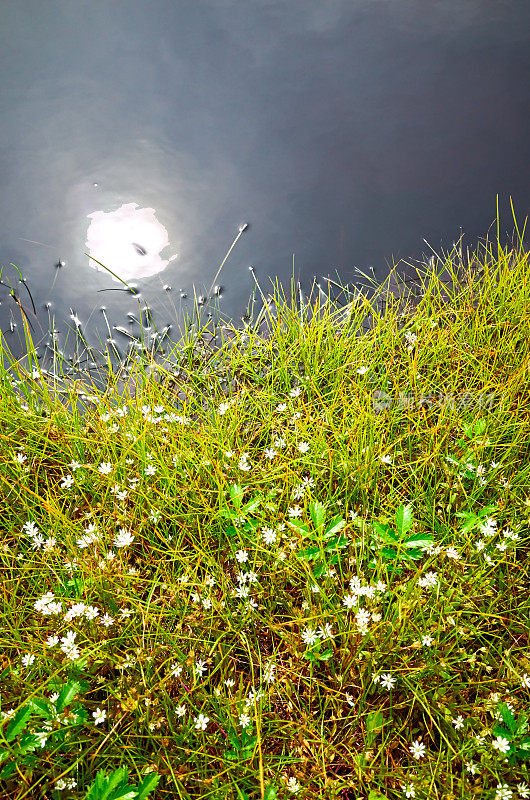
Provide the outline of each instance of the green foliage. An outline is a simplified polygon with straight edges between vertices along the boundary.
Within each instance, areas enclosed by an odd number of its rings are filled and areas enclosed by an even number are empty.
[[[227,732],[228,739],[231,745],[231,749],[225,751],[225,757],[232,761],[248,760],[252,757],[256,747],[257,737],[250,728],[243,729],[240,735],[234,728],[229,728]]]
[[[146,800],[149,794],[155,790],[160,778],[159,774],[151,774],[146,776],[137,787],[128,783],[128,771],[124,768],[118,768],[108,776],[103,769],[97,772],[97,776],[89,788],[85,796],[85,800]]]
[[[348,546],[348,538],[339,533],[346,524],[341,515],[336,515],[326,524],[326,506],[318,501],[312,501],[309,505],[310,514],[314,529],[312,530],[308,524],[290,521],[289,525],[302,539],[314,543],[297,552],[298,557],[304,561],[313,563],[312,573],[315,579],[320,578],[328,566],[339,564],[340,558],[340,551]]]
[[[500,703],[497,708],[502,721],[494,726],[492,732],[495,737],[501,737],[509,741],[510,748],[506,756],[510,764],[514,764],[520,761],[524,761],[530,759],[530,738],[528,720],[528,715],[523,713],[516,717],[513,712],[506,703]]]
[[[58,687],[58,699],[54,702],[46,698],[32,698],[17,710],[13,718],[8,722],[3,735],[6,745],[0,747],[0,764],[5,764],[0,773],[0,780],[7,780],[17,768],[32,767],[37,763],[37,758],[31,755],[41,747],[42,739],[52,738],[56,755],[69,746],[69,732],[76,727],[81,727],[88,717],[85,710],[78,702],[72,706],[72,702],[85,687],[80,682],[73,680]],[[60,715],[70,706],[68,715],[61,720]],[[38,727],[43,727],[39,732]]]
[[[417,534],[407,535],[413,526],[413,513],[410,506],[401,505],[396,512],[394,526],[375,520],[373,526],[372,542],[376,550],[376,556],[370,560],[369,566],[374,568],[381,562],[390,573],[401,574],[400,564],[415,562],[423,557],[423,551],[434,543],[434,537],[430,534]]]

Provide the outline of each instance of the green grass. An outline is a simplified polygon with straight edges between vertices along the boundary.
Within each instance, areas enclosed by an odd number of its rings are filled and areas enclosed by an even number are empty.
[[[1,654],[0,794],[2,798],[268,798],[463,798],[528,798],[530,679],[529,622],[530,416],[530,263],[522,246],[503,249],[498,243],[480,248],[464,270],[456,250],[424,272],[421,296],[409,305],[391,296],[367,333],[361,330],[371,306],[363,298],[343,311],[317,301],[313,316],[278,295],[270,339],[259,338],[251,327],[219,352],[184,342],[154,380],[141,366],[128,393],[86,391],[95,396],[81,415],[71,392],[72,410],[64,409],[48,381],[24,377],[20,364],[0,374]],[[453,288],[441,284],[441,269],[456,276]]]

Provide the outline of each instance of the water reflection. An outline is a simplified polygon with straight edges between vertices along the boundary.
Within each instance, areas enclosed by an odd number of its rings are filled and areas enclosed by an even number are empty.
[[[0,33],[1,112],[0,141],[0,268],[5,267],[0,292],[0,328],[15,351],[25,349],[20,307],[7,285],[10,280],[27,312],[31,330],[44,358],[58,346],[77,363],[86,363],[80,336],[99,350],[116,347],[123,356],[144,325],[146,346],[166,329],[177,339],[182,320],[196,302],[206,316],[216,308],[239,324],[257,278],[266,295],[277,277],[289,291],[291,273],[309,288],[315,275],[324,287],[326,274],[344,283],[358,280],[357,269],[384,279],[394,260],[414,258],[433,249],[447,248],[465,231],[467,245],[486,233],[495,216],[496,193],[500,196],[501,236],[514,227],[508,197],[512,196],[520,220],[528,214],[530,117],[527,112],[530,41],[530,4],[516,0],[398,0],[258,0],[150,0],[115,0],[109,3],[73,3],[69,0],[3,0]],[[243,218],[251,224],[218,270]],[[11,263],[19,267],[34,298],[34,306]],[[139,283],[135,296],[120,281]]]
[[[87,215],[91,221],[88,228],[86,244],[90,258],[90,266],[101,272],[105,267],[110,270],[112,279],[116,281],[150,277],[163,271],[169,263],[177,258],[178,253],[165,258],[161,255],[162,251],[169,247],[169,238],[167,230],[157,219],[153,208],[140,208],[137,203],[126,203],[116,210],[107,212],[100,210]]]

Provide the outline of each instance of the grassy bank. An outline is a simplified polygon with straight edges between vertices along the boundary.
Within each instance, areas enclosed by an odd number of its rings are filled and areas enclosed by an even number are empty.
[[[327,303],[309,320],[277,297],[278,316],[268,340],[250,334],[226,352],[199,358],[193,346],[183,348],[179,377],[169,370],[156,381],[138,379],[134,397],[93,392],[85,413],[66,412],[36,375],[35,393],[22,402],[6,372],[0,376],[1,652],[0,794],[2,798],[289,798],[499,798],[528,798],[530,678],[529,622],[530,416],[530,264],[523,248],[504,250],[496,244],[480,250],[455,288],[445,291],[435,270],[426,274],[420,297],[409,310],[391,297],[369,331],[360,336],[368,302],[353,303],[346,321]],[[457,270],[456,251],[440,268]]]

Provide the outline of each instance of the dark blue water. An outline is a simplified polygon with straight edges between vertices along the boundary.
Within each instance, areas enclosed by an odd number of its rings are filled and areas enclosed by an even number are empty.
[[[138,333],[139,305],[147,304],[159,330],[182,319],[198,296],[213,298],[224,316],[239,319],[255,284],[249,265],[265,290],[276,277],[288,287],[292,273],[305,284],[328,275],[349,283],[357,279],[356,267],[383,279],[393,261],[417,257],[449,245],[463,234],[468,244],[485,234],[495,218],[499,194],[502,234],[512,232],[511,197],[520,221],[530,208],[530,4],[516,0],[288,0],[46,0],[3,0],[0,9],[0,265],[18,293],[43,349],[51,324],[65,353],[75,340],[76,322],[91,343],[114,337],[121,355],[129,339],[115,327]],[[22,334],[19,307],[1,287],[0,327],[15,352]],[[123,284],[87,257],[87,252],[138,290],[137,296],[123,290]],[[242,222],[248,223],[218,277],[218,269]],[[32,293],[37,313],[33,315],[30,299],[11,264],[18,265]]]

